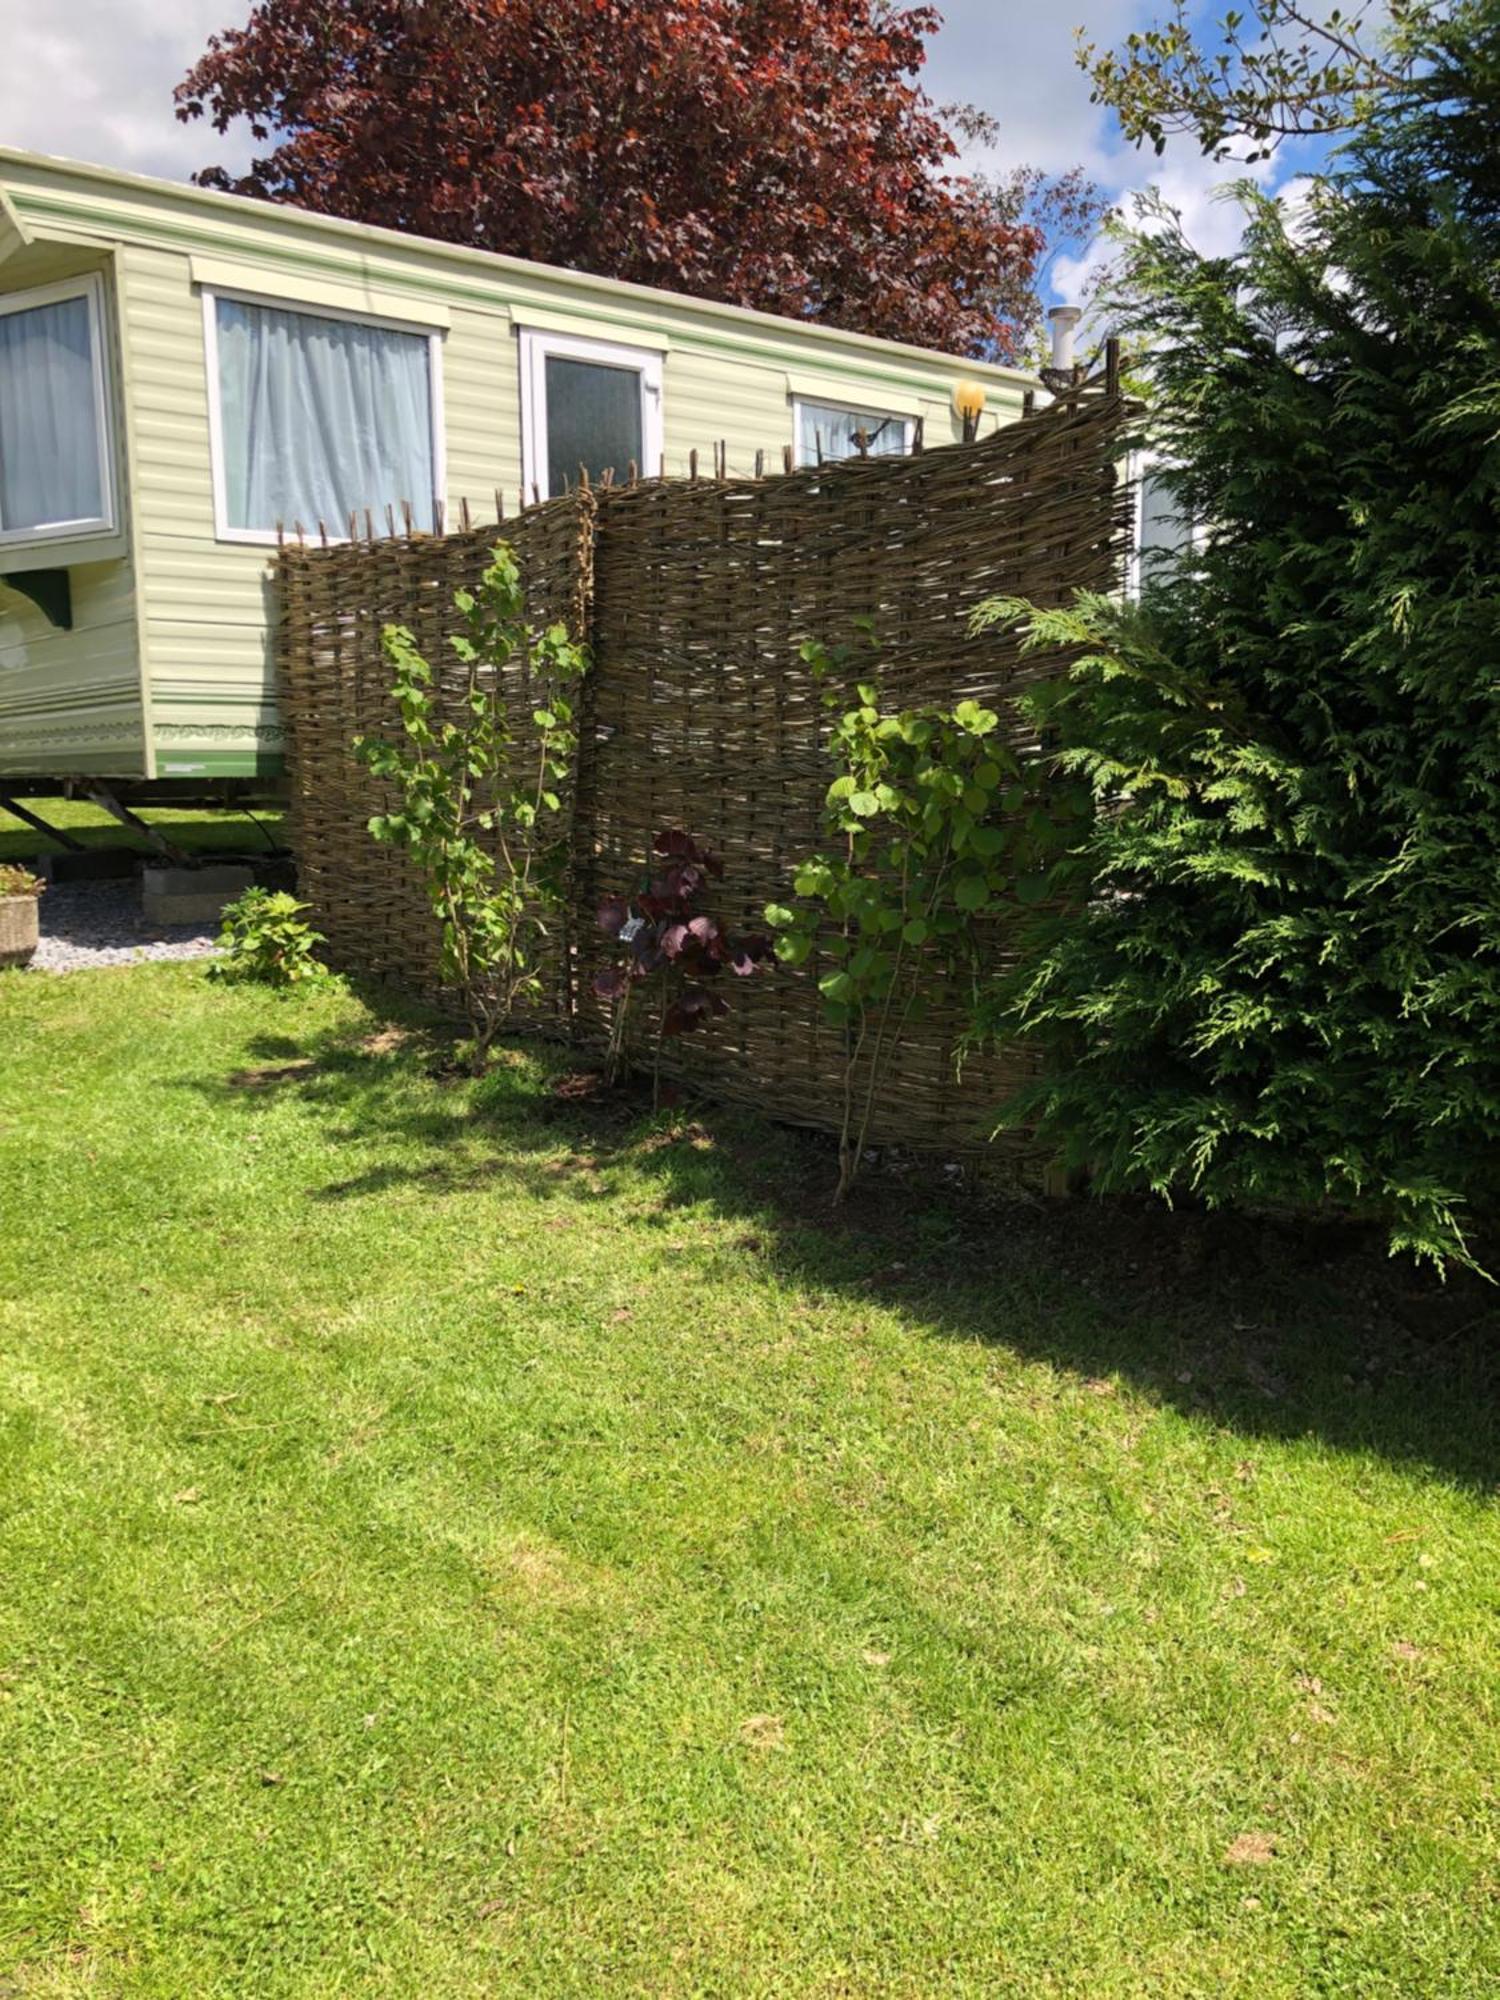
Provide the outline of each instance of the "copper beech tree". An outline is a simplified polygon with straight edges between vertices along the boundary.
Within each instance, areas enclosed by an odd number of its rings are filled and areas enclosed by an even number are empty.
[[[1044,216],[1071,210],[1078,177],[1039,192],[1033,175],[997,185],[957,173],[954,129],[968,130],[962,110],[940,110],[917,81],[938,13],[871,0],[258,0],[245,26],[216,36],[176,93],[180,119],[208,118],[221,133],[244,120],[261,151],[243,175],[209,166],[199,184],[429,236],[957,352],[1008,357],[1032,311]]]

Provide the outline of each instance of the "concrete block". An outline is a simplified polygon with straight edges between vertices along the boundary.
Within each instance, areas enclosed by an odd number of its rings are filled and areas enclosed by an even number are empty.
[[[146,866],[142,872],[142,912],[149,923],[161,925],[199,924],[217,926],[225,906],[252,885],[255,873],[251,867],[238,864],[217,864],[196,868]]]

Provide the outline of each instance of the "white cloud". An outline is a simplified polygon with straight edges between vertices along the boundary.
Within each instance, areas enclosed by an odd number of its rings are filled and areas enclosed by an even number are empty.
[[[54,0],[36,7],[13,0],[5,28],[5,61],[0,67],[0,144],[185,180],[195,168],[214,162],[241,159],[247,149],[217,135],[205,121],[183,126],[174,116],[172,90],[205,48],[209,35],[237,18],[232,0]]]
[[[994,162],[1000,165],[1031,164],[1055,173],[1080,163],[1098,179],[1110,185],[1110,148],[1105,115],[1089,101],[1089,84],[1075,60],[1075,29],[1099,46],[1112,46],[1153,10],[1144,0],[1076,0],[1064,5],[1016,4],[1016,0],[936,0],[945,24],[929,46],[926,86],[939,102],[970,102],[998,117],[1002,131]]]
[[[1205,256],[1232,254],[1243,236],[1245,213],[1230,191],[1235,183],[1248,179],[1265,188],[1274,185],[1274,168],[1267,162],[1245,165],[1234,162],[1206,160],[1196,153],[1169,148],[1167,155],[1146,165],[1136,161],[1137,182],[1119,191],[1118,207],[1131,220],[1135,196],[1150,187],[1180,216],[1186,238]],[[1110,245],[1101,239],[1076,255],[1059,256],[1049,274],[1051,287],[1059,299],[1080,299],[1110,254]]]
[[[1123,144],[1111,115],[1090,102],[1088,79],[1075,61],[1076,29],[1099,47],[1117,46],[1129,31],[1164,13],[1166,0],[1078,0],[1061,10],[1007,5],[1007,0],[938,0],[945,24],[932,46],[927,86],[940,101],[973,101],[998,118],[1001,136],[989,155],[972,151],[969,163],[1003,168],[1025,163],[1056,173],[1080,164],[1128,214],[1132,196],[1154,186],[1181,215],[1189,238],[1208,255],[1224,254],[1235,247],[1243,231],[1238,205],[1218,198],[1226,184],[1248,177],[1271,189],[1291,169],[1274,158],[1251,167],[1205,158],[1189,140],[1172,141],[1162,157]],[[1058,256],[1047,275],[1049,289],[1057,299],[1078,298],[1108,251],[1098,243]]]

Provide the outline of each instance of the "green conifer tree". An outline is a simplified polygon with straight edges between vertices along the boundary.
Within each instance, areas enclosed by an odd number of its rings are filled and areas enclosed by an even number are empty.
[[[1395,1245],[1438,1260],[1463,1257],[1500,1191],[1500,0],[1474,0],[1433,21],[1403,80],[1378,94],[1295,218],[1247,188],[1252,227],[1237,256],[1204,260],[1164,214],[1126,241],[1119,307],[1149,383],[1143,441],[1178,469],[1167,476],[1196,544],[1146,586],[1139,607],[1092,598],[1058,613],[1000,605],[991,616],[1027,616],[1036,639],[1082,649],[1070,679],[1037,698],[1052,757],[1092,782],[1099,805],[1089,837],[1071,856],[1073,912],[1033,938],[1018,976],[992,996],[985,1027],[1040,1038],[1050,1053],[1046,1076],[1008,1115],[1037,1121],[1107,1186],[1197,1191],[1211,1201],[1328,1202],[1385,1218]]]

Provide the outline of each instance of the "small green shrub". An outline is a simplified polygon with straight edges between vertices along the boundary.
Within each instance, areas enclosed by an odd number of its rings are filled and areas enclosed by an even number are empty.
[[[46,885],[42,878],[34,875],[23,867],[13,864],[0,864],[0,898],[38,896],[44,892]]]
[[[211,979],[253,982],[285,990],[316,985],[333,977],[315,953],[327,941],[303,919],[308,906],[288,892],[252,887],[224,909],[219,944],[223,957],[210,968]]]

